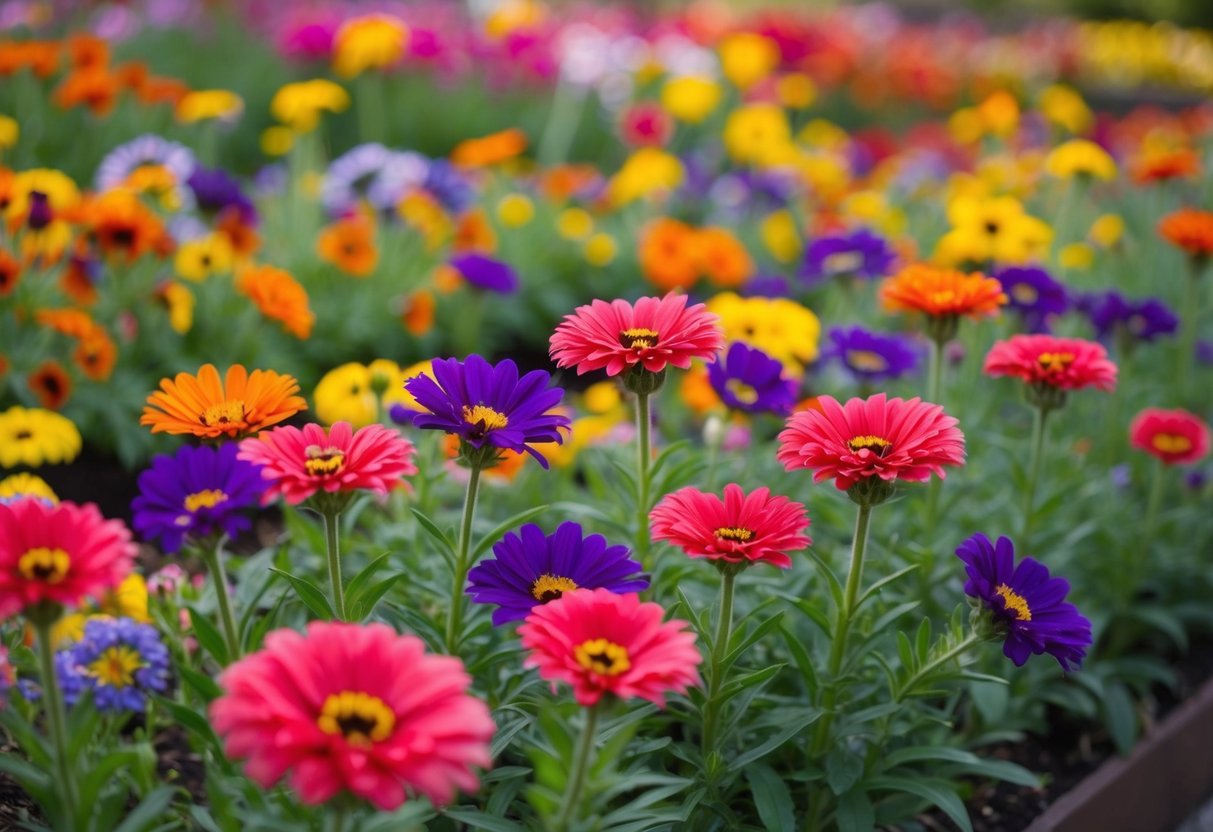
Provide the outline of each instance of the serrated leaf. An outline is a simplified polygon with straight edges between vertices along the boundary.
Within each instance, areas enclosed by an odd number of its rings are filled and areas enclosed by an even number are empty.
[[[795,828],[794,806],[786,785],[770,767],[762,764],[756,764],[746,768],[745,775],[750,785],[756,811],[766,828],[772,830],[789,830]]]

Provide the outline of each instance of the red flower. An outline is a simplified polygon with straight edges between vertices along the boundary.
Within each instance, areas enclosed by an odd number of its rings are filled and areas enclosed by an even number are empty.
[[[1183,409],[1169,410],[1148,407],[1136,416],[1130,426],[1131,445],[1169,464],[1190,464],[1198,461],[1208,454],[1210,440],[1209,427],[1196,415]]]
[[[641,297],[634,306],[623,300],[606,301],[594,300],[591,305],[579,307],[558,326],[550,341],[551,356],[561,368],[576,367],[578,375],[604,368],[610,377],[639,365],[648,372],[659,373],[669,365],[686,369],[693,358],[712,359],[723,346],[723,336],[716,316],[706,312],[702,303],[687,307],[686,295],[669,294],[661,298]]]
[[[490,766],[489,743],[495,728],[486,705],[467,693],[470,678],[457,658],[427,654],[420,638],[397,634],[385,624],[311,622],[305,635],[285,628],[268,634],[264,649],[231,665],[218,679],[225,693],[211,704],[210,717],[229,757],[247,760],[246,774],[265,789],[286,776],[304,804],[320,804],[347,790],[386,811],[398,807],[406,798],[406,791],[427,796],[437,807],[451,803],[457,790],[475,791],[479,781],[472,768]]]
[[[291,426],[283,426],[241,442],[239,458],[264,466],[261,475],[272,482],[262,499],[268,503],[280,495],[291,505],[300,503],[318,492],[345,492],[364,489],[383,494],[402,483],[401,477],[418,473],[412,460],[416,449],[407,439],[379,424],[372,424],[353,432],[349,422],[338,421],[327,431],[318,424],[307,424],[301,429]]]
[[[787,470],[813,469],[815,482],[833,478],[838,489],[846,490],[858,482],[875,477],[885,481],[926,481],[932,473],[943,479],[946,475],[942,466],[964,464],[964,434],[956,427],[957,420],[945,414],[941,406],[914,399],[887,398],[882,392],[867,399],[853,398],[843,405],[828,395],[817,399],[819,408],[794,413],[779,436],[780,447],[776,456]]]
[[[121,521],[104,519],[94,504],[78,505],[66,501],[53,506],[39,499],[22,499],[9,504],[0,503],[0,619],[6,618],[44,601],[75,608],[86,598],[99,599],[107,591],[117,587],[131,571],[136,550],[129,531]]]
[[[1036,335],[1016,335],[1007,340],[996,342],[985,359],[984,372],[992,376],[1011,376],[1019,378],[1030,384],[1051,387],[1063,390],[1073,390],[1091,386],[1111,392],[1116,386],[1117,366],[1109,359],[1103,346],[1093,341],[1040,334]]]
[[[638,102],[624,111],[620,118],[619,124],[621,136],[626,144],[636,147],[664,145],[669,139],[673,131],[673,122],[668,113],[657,102]]]
[[[802,533],[810,523],[803,505],[781,496],[771,496],[768,488],[759,488],[747,496],[738,484],[728,484],[724,490],[724,498],[687,487],[666,496],[650,513],[653,539],[667,541],[682,549],[689,557],[744,564],[764,562],[783,568],[789,568],[792,562],[787,552],[803,549],[811,543],[810,537]]]
[[[607,693],[626,699],[641,697],[662,706],[667,692],[684,692],[699,681],[696,667],[703,660],[695,646],[695,637],[682,620],[662,622],[664,611],[655,603],[641,602],[637,593],[619,595],[604,588],[566,592],[562,597],[536,608],[518,630],[523,647],[531,651],[524,664],[538,668],[541,677],[552,682],[562,681],[572,685],[577,703],[592,707]]]

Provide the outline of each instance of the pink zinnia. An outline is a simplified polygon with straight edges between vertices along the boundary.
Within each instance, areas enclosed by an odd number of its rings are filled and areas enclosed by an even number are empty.
[[[653,539],[667,541],[682,549],[688,556],[745,565],[757,562],[765,562],[783,568],[789,568],[792,562],[787,552],[803,549],[812,542],[803,532],[810,523],[803,505],[782,496],[772,496],[768,488],[760,488],[746,495],[738,484],[729,484],[724,489],[724,499],[688,486],[664,497],[650,514]]]
[[[837,489],[846,490],[860,481],[875,477],[885,481],[926,481],[932,473],[943,479],[946,475],[942,466],[963,464],[965,447],[956,419],[945,414],[941,406],[914,399],[887,398],[882,392],[867,399],[853,398],[843,405],[829,395],[818,398],[819,410],[810,409],[793,414],[780,434],[777,457],[787,470],[807,468],[815,471],[814,482],[834,478]]]
[[[418,472],[412,460],[416,449],[407,439],[379,424],[368,425],[354,432],[350,423],[335,422],[327,433],[321,425],[309,424],[300,429],[292,426],[280,427],[241,442],[239,458],[263,465],[262,476],[272,482],[262,500],[268,503],[281,494],[290,505],[298,504],[319,492],[346,492],[356,490],[368,490],[383,494],[403,483],[401,477]]]
[[[1189,464],[1201,460],[1209,451],[1210,439],[1209,427],[1196,415],[1183,409],[1167,410],[1148,407],[1135,417],[1130,426],[1130,438],[1132,446],[1154,456],[1167,464]]]
[[[606,301],[596,300],[587,306],[581,306],[558,325],[550,340],[550,354],[560,368],[576,367],[578,375],[604,368],[610,377],[637,366],[657,374],[670,365],[686,369],[694,358],[712,359],[723,346],[723,336],[716,316],[706,311],[703,303],[687,307],[688,300],[685,295],[669,294],[661,298],[641,297],[634,306],[623,300]]]
[[[263,788],[269,788],[285,776],[305,804],[320,804],[347,790],[386,811],[400,806],[408,793],[427,796],[437,807],[451,803],[457,790],[474,791],[479,783],[473,767],[488,767],[494,725],[486,704],[466,693],[471,680],[458,658],[427,654],[420,638],[398,634],[384,624],[311,622],[305,635],[285,628],[268,634],[264,649],[231,665],[218,679],[225,693],[211,704],[210,717],[230,758],[247,760],[246,774]]]
[[[116,588],[131,571],[136,550],[127,527],[120,520],[106,520],[94,504],[78,505],[65,501],[52,506],[40,499],[29,498],[0,504],[0,621],[43,601],[75,608],[86,598],[100,599],[107,591]]]
[[[1109,392],[1116,387],[1117,367],[1107,356],[1106,350],[1099,343],[1083,339],[1054,337],[1050,335],[1033,335],[1016,335],[1007,340],[996,342],[986,357],[984,371],[988,375],[1017,377],[1032,385],[1055,388],[1061,390],[1074,390],[1090,386]]]
[[[577,703],[592,707],[608,692],[622,699],[640,697],[662,706],[668,691],[684,692],[699,681],[697,665],[703,660],[695,646],[695,635],[681,619],[662,623],[664,610],[655,603],[641,602],[637,594],[617,594],[603,588],[568,591],[560,598],[536,608],[518,630],[523,647],[531,651],[524,665],[538,668],[541,677],[554,683],[562,681],[572,685]]]

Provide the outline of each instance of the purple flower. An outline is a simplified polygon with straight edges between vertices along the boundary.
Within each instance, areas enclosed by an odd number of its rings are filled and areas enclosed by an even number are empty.
[[[519,282],[516,272],[507,263],[473,252],[456,255],[449,260],[449,265],[453,268],[469,283],[479,288],[502,294],[509,294],[518,290]]]
[[[780,275],[757,275],[746,282],[739,290],[741,295],[747,297],[786,298],[791,294],[788,278]]]
[[[955,554],[966,564],[967,577],[964,592],[981,603],[989,615],[995,633],[1004,639],[1004,654],[1020,667],[1032,655],[1051,654],[1067,672],[1080,664],[1092,642],[1091,624],[1074,606],[1064,600],[1071,587],[1065,579],[1052,577],[1044,565],[1027,556],[1016,565],[1013,542],[1001,536],[995,545],[983,534],[975,534],[960,545]]]
[[[414,415],[411,420],[416,428],[441,430],[460,437],[463,454],[467,458],[469,449],[507,449],[531,454],[543,467],[548,468],[547,460],[532,447],[532,443],[564,442],[561,430],[569,428],[570,418],[550,411],[561,403],[562,389],[549,387],[550,375],[542,370],[531,371],[520,378],[516,364],[508,359],[494,365],[474,353],[463,362],[453,358],[434,361],[432,367],[434,378],[421,374],[407,380],[403,385],[425,411]]]
[[[448,213],[453,215],[462,213],[469,208],[475,199],[475,191],[468,179],[454,165],[443,159],[430,160],[423,186],[442,206]]]
[[[708,366],[709,383],[725,405],[731,409],[751,413],[767,412],[782,415],[790,413],[795,403],[798,387],[796,380],[784,376],[783,364],[760,350],[738,341],[731,344],[726,354]]]
[[[95,177],[96,191],[103,192],[123,185],[134,172],[144,167],[156,167],[163,168],[173,175],[172,189],[182,209],[192,206],[192,191],[185,185],[197,165],[194,154],[188,147],[153,134],[144,134],[116,147],[106,155],[98,165]]]
[[[59,676],[63,684],[65,701],[70,705],[74,704],[85,691],[91,689],[97,709],[103,712],[121,711],[144,712],[146,696],[151,692],[162,692],[167,689],[169,680],[169,653],[154,627],[126,618],[97,617],[87,620],[82,640],[57,655],[57,663],[62,669]]]
[[[230,207],[238,211],[242,224],[253,225],[257,220],[256,210],[250,199],[243,193],[239,181],[220,168],[209,169],[198,165],[188,177],[187,183],[194,195],[198,208],[206,213],[217,214]]]
[[[365,143],[356,146],[334,160],[326,172],[321,188],[321,201],[330,216],[340,216],[356,210],[363,197],[378,211],[386,213],[392,212],[403,195],[410,189],[422,187],[426,180],[429,163],[422,154],[392,150],[378,143]]]
[[[833,277],[846,275],[866,279],[882,278],[891,272],[895,254],[884,238],[866,229],[861,228],[849,233],[830,235],[817,238],[810,243],[805,254],[805,261],[800,272],[801,278],[810,285],[825,281]]]
[[[251,520],[243,513],[245,509],[258,505],[266,486],[261,474],[260,466],[237,459],[237,444],[231,443],[217,447],[182,447],[173,456],[161,455],[155,457],[150,468],[141,474],[138,480],[140,495],[132,503],[134,529],[147,538],[158,538],[165,552],[172,553],[180,549],[187,538],[196,539],[219,533],[233,536],[251,527]]]
[[[1063,314],[1069,310],[1069,300],[1064,286],[1056,281],[1042,268],[1034,266],[1004,268],[995,274],[1008,297],[1009,305],[1021,315],[1029,332],[1037,333],[1049,331],[1049,319]]]
[[[508,533],[492,547],[495,558],[484,560],[468,573],[469,583],[466,592],[477,603],[498,605],[492,616],[494,626],[526,618],[535,607],[561,597],[562,593],[578,589],[606,588],[615,593],[641,592],[649,587],[649,578],[641,572],[641,564],[629,558],[629,550],[623,545],[608,546],[604,537],[596,534],[583,537],[582,526],[573,522],[564,522],[549,536],[537,524],[526,524],[516,531]]]
[[[915,341],[904,336],[871,332],[857,325],[848,328],[832,327],[827,333],[832,344],[823,351],[823,358],[835,359],[858,381],[867,383],[898,378],[917,371],[921,358],[921,350]]]
[[[1137,340],[1151,341],[1159,336],[1172,334],[1178,329],[1179,319],[1162,301],[1152,298],[1136,301],[1126,298],[1116,291],[1090,295],[1085,299],[1084,310],[1096,332],[1096,337],[1103,340],[1121,330]]]

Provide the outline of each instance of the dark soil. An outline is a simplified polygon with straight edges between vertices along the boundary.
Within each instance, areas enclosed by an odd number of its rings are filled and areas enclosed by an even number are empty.
[[[0,830],[14,830],[19,828],[19,823],[30,820],[41,821],[42,815],[37,805],[24,789],[4,773],[0,773]],[[0,743],[0,755],[17,755],[21,753],[15,746]]]

